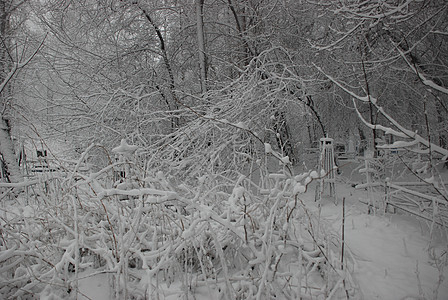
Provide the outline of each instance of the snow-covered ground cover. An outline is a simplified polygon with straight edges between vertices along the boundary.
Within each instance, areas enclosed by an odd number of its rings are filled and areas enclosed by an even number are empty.
[[[370,191],[366,188],[356,189],[356,185],[365,181],[364,174],[359,173],[363,163],[352,161],[341,164],[342,173],[337,177],[336,200],[328,197],[316,200],[317,172],[296,170],[295,177],[278,167],[270,171],[260,169],[260,175],[234,177],[209,174],[197,179],[196,184],[181,183],[160,171],[153,173],[142,170],[126,157],[119,161],[96,172],[84,173],[75,172],[42,174],[19,195],[10,193],[7,184],[2,185],[1,225],[2,233],[0,258],[1,270],[0,294],[5,298],[76,299],[264,299],[438,299],[443,299],[448,293],[446,261],[447,240],[445,228],[433,225],[427,220],[398,211],[394,214],[367,207],[366,203],[380,207],[381,191]],[[127,178],[117,180],[117,171],[126,170]],[[440,168],[441,174],[446,178],[448,171]]]

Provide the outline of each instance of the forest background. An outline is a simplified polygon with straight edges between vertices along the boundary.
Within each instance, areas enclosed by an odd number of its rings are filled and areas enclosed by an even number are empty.
[[[204,162],[228,158],[227,149],[239,160],[237,153],[264,150],[263,142],[271,142],[298,164],[303,153],[322,137],[327,136],[342,142],[353,140],[361,153],[365,148],[374,146],[374,139],[382,137],[381,131],[367,129],[354,110],[353,97],[337,85],[342,85],[353,93],[377,99],[376,103],[406,128],[420,133],[442,147],[446,146],[447,113],[446,102],[446,1],[316,1],[125,1],[2,1],[2,18],[2,128],[12,128],[11,134],[18,139],[51,137],[78,151],[97,141],[109,149],[123,138],[150,151],[162,151],[158,162],[180,160],[198,154]],[[380,124],[385,119],[368,100],[358,104],[361,115],[372,124]],[[8,146],[3,145],[2,152],[8,164]],[[228,124],[244,124],[243,129]],[[220,166],[228,169],[227,161]]]
[[[25,166],[16,162],[35,156],[37,151],[49,151],[48,156],[56,161],[59,169],[70,169],[70,175],[60,184],[67,184],[60,198],[76,194],[72,189],[80,179],[89,185],[110,167],[135,174],[127,189],[138,187],[142,196],[148,174],[153,174],[165,192],[182,184],[199,187],[206,184],[219,190],[220,178],[238,186],[243,172],[272,167],[267,157],[279,162],[290,176],[296,171],[305,172],[317,167],[308,157],[322,137],[328,136],[358,156],[369,150],[377,157],[381,145],[399,145],[404,148],[418,146],[429,155],[429,161],[446,157],[448,138],[448,2],[444,0],[301,1],[275,0],[177,0],[169,1],[67,0],[61,1],[5,0],[0,2],[0,111],[1,115],[0,142],[4,181],[15,185],[1,197],[20,197],[19,187],[28,186]],[[117,193],[99,189],[92,197],[113,195]],[[132,290],[116,279],[117,292]],[[77,174],[83,165],[97,176]],[[75,252],[70,252],[77,267],[82,259]],[[115,260],[122,256],[115,240]],[[174,187],[167,185],[163,176],[176,183]],[[73,262],[60,258],[66,268]],[[253,293],[259,297],[266,292],[259,289]],[[232,190],[230,194],[242,197],[242,193]],[[235,289],[227,283],[227,294]],[[256,178],[262,180],[264,172],[260,171]],[[409,144],[394,144],[398,139]],[[20,292],[8,286],[12,294]]]

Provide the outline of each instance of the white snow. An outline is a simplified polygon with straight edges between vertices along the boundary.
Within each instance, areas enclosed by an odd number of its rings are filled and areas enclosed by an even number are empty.
[[[309,176],[307,177],[306,178],[304,182],[304,185],[308,185],[312,180],[313,179]]]
[[[126,140],[127,139],[122,139],[120,145],[112,149],[112,152],[119,154],[127,155],[131,155],[135,153],[135,152],[138,148],[138,146],[134,145],[129,145]]]
[[[300,183],[296,183],[295,187],[294,185],[293,194],[295,195],[299,193],[304,193],[306,191],[306,187]]]
[[[354,190],[348,185],[338,184],[336,189],[338,198],[346,197],[345,220],[346,257],[352,257],[355,262],[353,267],[354,275],[362,292],[364,299],[380,299],[384,300],[405,299],[445,299],[448,294],[448,281],[443,280],[438,289],[439,279],[448,277],[448,271],[443,262],[439,261],[439,270],[431,254],[432,252],[439,253],[447,249],[446,238],[442,231],[435,231],[431,240],[429,224],[425,220],[419,219],[414,216],[405,215],[401,212],[390,214],[379,211],[375,214],[368,214],[367,206],[359,201],[366,195],[366,189]],[[342,211],[341,200],[337,206],[329,201],[322,205],[321,216],[329,222],[335,230],[341,233],[342,223]],[[352,174],[351,169],[343,169],[346,174]],[[446,260],[446,255],[441,258]]]
[[[317,172],[316,171],[312,171],[310,174],[310,176],[312,179],[316,179],[320,177],[319,176]]]
[[[358,199],[350,198],[351,205],[346,212],[346,221],[345,232],[347,251],[355,260],[354,275],[357,279],[365,299],[431,299],[438,282],[439,271],[432,264],[427,252],[430,242],[429,238],[423,235],[425,225],[421,224],[412,217],[407,217],[396,215],[369,215],[354,201]],[[341,208],[333,207],[326,207],[323,217],[333,218],[333,228],[341,228]],[[444,295],[448,295],[448,286],[446,282],[441,286],[438,299],[443,299]],[[443,271],[444,276],[448,275],[447,271]],[[423,293],[427,298],[422,298]]]
[[[265,149],[265,153],[268,154],[273,152],[271,145],[269,143],[265,143],[264,145]]]
[[[242,122],[239,122],[235,124],[232,124],[236,127],[246,130],[248,130],[248,127],[246,123]]]
[[[289,157],[290,156],[286,156],[281,158],[281,162],[284,164],[290,164],[291,163]]]
[[[90,274],[86,272],[79,274],[80,279],[78,285],[79,283],[79,293],[77,297],[78,300],[85,300],[89,299],[96,300],[108,300],[113,299],[113,292],[109,284],[108,275],[104,273]]]
[[[412,147],[418,144],[418,141],[414,140],[410,141],[397,141],[391,144],[381,145],[377,147],[383,149],[397,148],[401,148]]]

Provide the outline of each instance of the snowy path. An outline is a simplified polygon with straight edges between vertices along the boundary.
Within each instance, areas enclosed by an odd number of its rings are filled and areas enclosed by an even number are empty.
[[[442,245],[430,246],[430,240],[428,226],[415,218],[401,215],[371,215],[367,214],[367,207],[358,201],[364,192],[351,190],[347,187],[339,187],[339,197],[346,197],[346,213],[345,234],[347,251],[352,253],[355,259],[354,276],[358,283],[365,300],[375,299],[389,300],[398,299],[408,300],[415,299],[448,299],[448,267],[439,272],[428,250],[443,251]],[[330,221],[334,229],[341,233],[342,221],[342,209],[341,200],[337,206],[330,201],[323,204],[322,216]],[[441,284],[436,295],[437,287],[439,281],[439,274],[444,276],[445,280]],[[435,236],[432,241],[441,241],[439,237]]]
[[[422,236],[419,228],[412,226],[402,228],[395,222],[393,216],[390,222],[384,217],[358,214],[353,217],[349,217],[346,232],[347,244],[357,260],[357,267],[355,271],[355,276],[358,280],[366,299],[419,299],[423,296],[427,299],[432,299],[437,288],[439,273],[429,255],[428,246],[430,240]],[[442,297],[448,295],[447,281],[440,288],[438,299],[447,299]],[[445,269],[445,278],[448,274]]]

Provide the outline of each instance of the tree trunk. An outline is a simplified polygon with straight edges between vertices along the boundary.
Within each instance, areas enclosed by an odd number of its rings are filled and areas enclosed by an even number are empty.
[[[233,15],[235,22],[237,31],[242,43],[240,44],[241,54],[239,54],[243,56],[238,59],[238,63],[241,68],[247,66],[252,59],[257,56],[256,50],[252,48],[247,37],[247,31],[246,33],[247,28],[246,11],[245,13],[246,8],[243,7],[241,13],[238,11],[238,7],[233,4],[232,0],[228,0],[228,4],[231,11]]]
[[[4,171],[7,181],[14,183],[23,181],[24,179],[21,173],[17,162],[16,157],[14,150],[14,145],[11,137],[10,130],[9,121],[2,117],[0,125],[0,152],[3,157],[4,166],[5,170]]]
[[[207,78],[206,66],[205,43],[204,27],[203,18],[203,8],[204,0],[195,0],[196,9],[197,27],[198,51],[199,58],[200,76],[201,92],[203,93],[207,92],[207,88],[206,84]]]
[[[170,102],[167,101],[168,109],[171,111],[176,111],[179,106],[179,101],[176,94],[175,89],[175,84],[174,73],[170,61],[168,57],[165,40],[160,29],[157,25],[153,20],[150,15],[145,9],[140,6],[138,7],[142,12],[151,25],[154,29],[159,40],[161,53],[169,78],[169,94]],[[171,122],[172,130],[175,130],[179,125],[179,119],[175,112],[172,112]]]
[[[2,157],[2,169],[7,181],[14,183],[23,181],[23,177],[20,171],[16,158],[14,150],[14,145],[11,136],[11,128],[9,122],[6,118],[7,100],[6,94],[9,90],[4,88],[9,79],[7,75],[11,70],[8,55],[8,50],[7,48],[9,44],[9,23],[10,13],[8,9],[6,1],[0,1],[0,36],[1,40],[0,47],[0,82],[3,88],[0,92],[0,154]]]
[[[361,127],[358,127],[358,131],[360,139],[360,145],[359,143],[357,154],[361,156],[364,156],[364,153],[367,147],[367,139],[365,134]]]
[[[443,128],[447,128],[447,124],[448,124],[446,116],[447,116],[448,111],[441,101],[440,102],[436,102],[437,115],[437,119],[439,134],[439,146],[444,147],[442,148],[447,148],[448,144],[448,135],[447,137],[448,130],[447,130]]]
[[[291,140],[291,136],[287,124],[285,112],[281,111],[275,112],[275,117],[273,129],[276,134],[276,140],[279,147],[282,150],[283,154],[288,156],[291,163],[294,164],[297,162],[295,153],[293,145]]]

